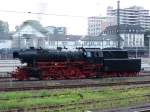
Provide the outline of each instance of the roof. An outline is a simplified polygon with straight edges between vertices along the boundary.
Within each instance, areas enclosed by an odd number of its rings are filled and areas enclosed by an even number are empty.
[[[19,27],[15,33],[20,32],[22,28],[28,25],[29,25],[35,29],[39,32],[43,34],[44,35],[46,35],[47,31],[46,29],[42,27],[42,26],[38,21],[34,20],[28,20],[24,22],[23,23],[20,27],[19,25]]]
[[[114,34],[115,35],[103,35],[101,36],[105,39],[103,40],[109,40],[118,41],[118,36]]]
[[[125,47],[123,48],[129,51],[135,51],[133,52],[139,51],[137,52],[142,51],[146,51],[147,50],[146,47]]]
[[[116,41],[118,39],[117,35],[108,35],[94,36],[83,36],[85,37],[78,35],[53,35],[51,36],[50,36],[49,40],[52,41],[81,41],[79,40],[84,41],[108,41],[106,40],[110,41],[108,40]]]
[[[35,20],[28,20],[24,22],[23,25],[28,25],[29,24],[37,30],[42,33],[47,33],[47,29],[46,31],[45,28],[43,28],[41,24],[37,21]]]
[[[51,41],[76,41],[81,40],[82,36],[78,35],[51,35],[49,39]]]
[[[108,41],[106,40],[110,41],[108,40],[116,41],[118,39],[117,35],[101,35],[99,36],[87,36],[82,39],[84,41]]]
[[[84,41],[102,41],[104,39],[100,36],[86,36],[80,40]]]
[[[119,29],[120,33],[127,33],[125,32],[134,33],[143,33],[144,35],[144,28],[143,28],[139,25],[130,25],[124,24],[120,24]],[[114,26],[110,26],[106,27],[106,29],[102,32],[111,31],[117,31],[118,27],[117,25],[112,25]]]

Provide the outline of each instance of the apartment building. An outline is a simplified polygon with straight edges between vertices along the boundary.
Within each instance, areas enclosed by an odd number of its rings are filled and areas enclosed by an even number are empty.
[[[92,17],[88,17],[88,35],[91,36],[96,36],[100,35],[100,34],[107,26],[107,17],[104,17],[94,16]]]
[[[119,10],[120,14],[120,24],[136,25],[139,25],[145,29],[149,29],[150,27],[150,19],[149,10],[143,9],[145,8],[137,6],[134,6],[130,7],[122,9]],[[107,9],[107,16],[115,17],[113,18],[116,20],[118,19],[116,19],[117,17],[117,9],[112,9],[114,8],[109,6]]]

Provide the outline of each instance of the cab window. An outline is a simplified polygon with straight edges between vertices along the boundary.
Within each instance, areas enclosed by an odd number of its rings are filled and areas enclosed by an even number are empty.
[[[88,57],[86,58],[91,58],[92,57],[91,52],[87,52],[86,56]]]

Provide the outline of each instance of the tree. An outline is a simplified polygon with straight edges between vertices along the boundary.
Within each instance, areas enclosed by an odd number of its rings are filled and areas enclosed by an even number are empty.
[[[47,32],[40,23],[39,21],[35,20],[25,20],[27,21],[23,22],[23,25],[28,24],[32,25],[32,26],[38,30],[43,33],[47,33]]]
[[[27,21],[23,22],[23,25],[27,24],[31,24],[33,26],[37,28],[41,28],[42,26],[39,21],[35,20],[25,20]]]
[[[3,22],[5,21],[0,20],[0,34],[8,34],[9,31],[9,27],[8,22]]]

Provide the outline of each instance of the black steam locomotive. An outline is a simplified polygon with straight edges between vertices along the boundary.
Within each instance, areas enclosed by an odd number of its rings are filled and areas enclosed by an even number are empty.
[[[14,58],[16,58],[20,59],[22,63],[26,63],[27,65],[26,66],[18,67],[18,69],[12,73],[12,77],[13,77],[20,80],[28,80],[32,77],[34,77],[42,80],[53,79],[79,79],[101,77],[122,77],[133,76],[137,76],[141,69],[141,59],[129,59],[128,56],[128,51],[122,49],[116,48],[107,48],[100,50],[102,49],[86,49],[82,48],[75,51],[52,50],[40,49],[30,48],[25,50],[15,51],[13,54]]]

